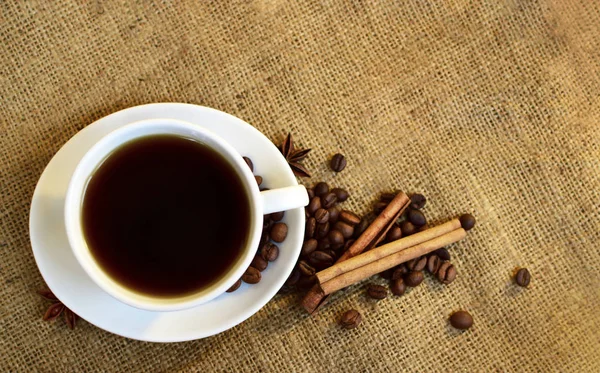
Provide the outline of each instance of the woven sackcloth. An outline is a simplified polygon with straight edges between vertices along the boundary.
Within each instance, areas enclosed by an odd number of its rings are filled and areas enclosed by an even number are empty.
[[[238,1],[6,1],[0,4],[0,371],[19,372],[210,372],[246,372],[551,371],[600,372],[600,20],[600,4],[592,0],[431,1],[411,0],[386,1],[334,0],[310,1],[260,0]],[[188,102],[217,108],[246,120],[277,143],[291,130],[300,146],[314,148],[304,164],[314,175],[306,183],[322,180],[349,189],[348,208],[364,214],[381,191],[398,189],[427,195],[426,217],[439,222],[468,211],[475,215],[478,223],[465,240],[450,249],[460,276],[446,287],[427,275],[424,284],[403,296],[372,302],[364,296],[367,283],[385,284],[378,276],[335,295],[319,315],[308,318],[294,295],[278,295],[249,320],[219,335],[202,340],[169,344],[145,343],[113,335],[81,320],[72,332],[61,319],[51,324],[40,319],[48,304],[35,293],[45,284],[36,266],[29,241],[28,222],[30,202],[36,182],[53,155],[74,134],[97,119],[121,109],[150,102]],[[476,321],[472,329],[461,334],[448,325],[448,314],[460,308],[470,311]],[[343,330],[336,324],[342,312],[357,307],[364,321],[356,330]],[[510,279],[516,266],[527,266],[533,275],[530,289],[517,288]],[[348,167],[337,175],[329,170],[326,160],[338,151],[347,155]]]

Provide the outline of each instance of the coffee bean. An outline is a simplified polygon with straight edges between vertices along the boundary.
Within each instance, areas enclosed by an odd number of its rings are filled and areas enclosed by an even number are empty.
[[[442,263],[442,261],[438,255],[432,254],[434,255],[430,255],[427,259],[427,269],[430,273],[435,275],[438,271]]]
[[[305,210],[305,219],[307,219],[311,217],[311,216],[308,211],[306,207],[305,206],[304,212]]]
[[[285,212],[286,211],[281,211],[279,212],[271,213],[269,216],[271,220],[276,222],[282,220],[284,216]]]
[[[268,262],[260,255],[256,255],[252,261],[250,265],[255,268],[261,272],[265,270],[267,268],[268,264]]]
[[[526,287],[529,285],[531,278],[530,272],[525,268],[521,268],[516,272],[515,279],[516,284],[522,287]]]
[[[249,284],[255,284],[261,281],[261,274],[259,270],[251,266],[245,271],[245,272],[242,276],[242,281],[243,281]]]
[[[369,285],[367,289],[367,293],[369,297],[379,300],[383,299],[387,297],[387,289],[384,287],[380,285]]]
[[[249,168],[253,173],[254,170],[253,164],[252,160],[248,157],[244,156],[243,158]]]
[[[354,231],[354,228],[350,225],[341,221],[339,221],[334,224],[333,229],[340,231],[345,239],[349,239],[353,235]]]
[[[340,320],[340,325],[345,329],[353,329],[357,327],[361,322],[362,318],[360,314],[357,310],[351,309],[353,310],[346,311],[342,316]]]
[[[310,201],[315,195],[314,189],[312,188],[307,188],[307,192],[309,200]]]
[[[415,287],[421,284],[424,279],[424,275],[422,271],[412,271],[404,278],[404,282],[405,282],[407,286]]]
[[[315,236],[316,226],[317,225],[315,217],[311,217],[306,220],[305,229],[305,239],[313,238]]]
[[[332,191],[337,197],[337,201],[339,202],[343,202],[347,200],[349,196],[349,192],[344,189],[340,188],[336,188],[332,189]]]
[[[301,254],[302,256],[306,256],[315,251],[317,248],[318,243],[316,239],[312,238],[310,238],[303,243],[301,250]]]
[[[409,270],[405,264],[399,264],[393,271],[392,276],[392,280],[400,279],[406,276],[409,272]]]
[[[334,261],[334,263],[337,258],[337,255],[335,251],[331,249],[327,249],[322,251],[326,253],[329,255],[333,258]]]
[[[301,276],[296,285],[298,289],[303,290],[307,290],[311,288],[315,284],[317,279],[315,275],[311,276]]]
[[[315,196],[310,200],[309,204],[306,208],[310,215],[313,216],[317,210],[321,208],[321,199],[319,196]]]
[[[352,212],[347,210],[342,210],[339,215],[339,220],[340,220],[353,226],[357,225],[361,222],[361,218],[359,216]]]
[[[315,251],[309,255],[309,261],[312,265],[317,266],[329,266],[333,264],[334,262],[334,258],[330,255],[327,253],[323,251]]]
[[[316,238],[319,239],[320,239],[326,236],[329,232],[330,227],[329,222],[327,222],[323,223],[317,224],[316,231]]]
[[[330,162],[330,166],[333,171],[338,172],[342,171],[346,166],[347,162],[345,158],[342,154],[338,153],[332,157],[332,158]]]
[[[324,223],[329,221],[329,211],[323,208],[319,208],[315,213],[314,216],[318,224],[319,223]]]
[[[331,242],[331,247],[334,249],[338,249],[344,246],[344,237],[340,231],[334,229],[329,232],[328,237],[330,244]]]
[[[347,240],[344,245],[343,250],[344,251],[348,250],[355,242],[357,240],[351,239],[349,240]]]
[[[272,240],[278,243],[283,242],[287,236],[288,230],[288,228],[286,224],[281,222],[276,222],[272,227],[270,233],[271,240]]]
[[[402,236],[402,232],[400,226],[396,224],[394,224],[389,230],[386,235],[386,239],[389,243],[390,242],[400,239]]]
[[[379,201],[388,203],[392,201],[395,197],[396,195],[396,193],[382,193],[380,196]]]
[[[369,221],[365,218],[367,217],[363,217],[361,221],[358,225],[356,225],[354,230],[353,237],[357,238],[367,229],[369,225]]]
[[[448,284],[454,281],[457,275],[457,272],[455,267],[449,262],[443,262],[440,266],[436,275],[439,281],[445,284]]]
[[[255,180],[260,187],[261,183],[262,185],[263,179],[261,176],[257,175],[255,175]]]
[[[337,206],[333,206],[328,209],[329,215],[329,220],[330,224],[333,224],[338,221],[340,212],[340,208]]]
[[[424,195],[416,193],[418,194],[415,194],[411,195],[410,199],[411,201],[410,206],[412,209],[416,209],[418,210],[424,207],[426,203],[426,199]]]
[[[416,210],[410,209],[407,215],[408,222],[409,221],[416,226],[420,227],[426,224],[426,219],[422,212],[418,210]]]
[[[322,196],[321,197],[321,204],[324,208],[328,209],[334,205],[337,201],[337,196],[333,193],[330,192]]]
[[[261,247],[265,244],[270,240],[270,237],[269,232],[263,232],[259,241],[259,247]]]
[[[416,232],[416,228],[414,224],[413,224],[409,221],[403,221],[400,225],[403,237],[404,236],[408,236],[413,234]]]
[[[428,225],[426,224],[417,228],[417,233],[421,232],[428,229]]]
[[[473,319],[471,315],[466,311],[462,310],[455,312],[451,315],[449,320],[451,325],[455,328],[462,330],[469,329],[473,324]]]
[[[389,269],[379,273],[379,276],[384,279],[388,280],[392,278],[393,269]]]
[[[476,222],[474,217],[470,214],[462,214],[459,219],[461,223],[462,228],[467,231],[473,228]]]
[[[226,292],[230,293],[236,291],[241,285],[241,279],[238,279]]]
[[[323,182],[318,182],[314,187],[314,192],[316,196],[322,196],[328,193],[329,193],[329,187],[327,183]]]
[[[262,247],[260,253],[261,257],[267,261],[272,262],[276,260],[278,258],[279,254],[279,247],[276,245],[272,243],[268,243]]]
[[[425,269],[427,265],[427,257],[423,256],[422,257],[416,258],[411,260],[406,263],[407,268],[412,271],[421,271]]]
[[[301,274],[300,272],[296,267],[292,272],[288,278],[285,283],[285,285],[289,286],[293,286],[296,285],[299,280],[301,276]]]
[[[396,296],[400,296],[404,294],[406,290],[407,286],[404,282],[403,278],[398,278],[393,280],[392,281],[390,287],[391,292]]]
[[[307,262],[303,260],[300,260],[297,265],[299,270],[303,275],[307,276],[311,276],[315,274],[316,272],[315,268],[313,267]]]
[[[431,254],[437,255],[442,261],[449,261],[451,258],[449,251],[445,248],[441,248],[436,250]]]
[[[376,202],[373,207],[373,212],[374,210],[375,214],[379,214],[384,211],[388,204],[387,202]]]
[[[327,250],[331,248],[331,243],[328,238],[329,237],[324,237],[320,239],[319,238],[317,249],[321,251],[323,251]]]

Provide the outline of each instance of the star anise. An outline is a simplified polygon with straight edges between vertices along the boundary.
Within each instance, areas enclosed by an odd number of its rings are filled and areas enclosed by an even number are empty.
[[[300,163],[308,154],[312,149],[296,149],[293,140],[291,133],[288,134],[283,143],[279,147],[280,151],[286,159],[293,172],[296,176],[303,177],[309,177],[311,176],[307,169]]]
[[[51,290],[47,289],[42,290],[38,291],[38,294],[47,300],[51,301],[52,303],[48,308],[45,313],[43,317],[43,321],[51,321],[56,320],[63,313],[65,321],[70,329],[74,329],[78,316],[72,311],[68,308],[53,294]]]

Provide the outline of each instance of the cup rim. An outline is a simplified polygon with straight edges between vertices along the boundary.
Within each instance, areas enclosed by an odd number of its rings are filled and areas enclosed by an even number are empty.
[[[260,239],[263,208],[260,198],[260,192],[253,175],[240,154],[228,143],[214,132],[193,123],[171,118],[154,118],[129,123],[105,135],[89,149],[79,161],[69,182],[65,198],[65,223],[67,236],[71,249],[82,268],[98,286],[111,296],[124,303],[140,309],[152,311],[175,311],[193,307],[212,300],[230,288],[242,275],[251,262]],[[245,246],[236,261],[223,276],[205,288],[191,294],[178,297],[154,297],[136,292],[120,284],[104,271],[93,257],[85,240],[81,219],[82,205],[87,184],[91,176],[108,156],[119,147],[134,139],[161,134],[179,135],[200,141],[221,154],[233,167],[240,178],[248,196],[250,207],[250,226]]]

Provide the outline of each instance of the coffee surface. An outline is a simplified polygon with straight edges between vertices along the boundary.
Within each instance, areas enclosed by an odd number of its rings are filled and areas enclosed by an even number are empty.
[[[191,294],[206,287],[228,271],[240,255],[249,235],[250,215],[249,198],[237,173],[223,157],[211,148],[193,140],[172,135],[155,135],[132,141],[115,150],[94,173],[87,186],[83,202],[82,223],[85,238],[93,256],[102,269],[117,282],[136,292],[152,296],[171,297]]]

